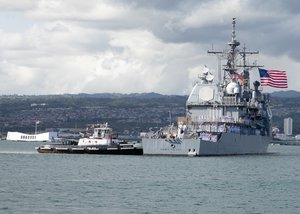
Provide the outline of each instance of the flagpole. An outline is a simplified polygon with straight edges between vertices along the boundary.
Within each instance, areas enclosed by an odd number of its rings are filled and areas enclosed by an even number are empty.
[[[35,121],[35,136],[37,133],[37,123]]]
[[[38,122],[36,120],[35,122],[35,136],[37,133],[37,126]]]

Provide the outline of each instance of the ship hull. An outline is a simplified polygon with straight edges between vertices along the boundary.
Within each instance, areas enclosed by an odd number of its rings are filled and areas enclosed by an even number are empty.
[[[270,137],[266,136],[254,135],[244,135],[232,133],[223,133],[219,140],[216,142],[209,141],[198,139],[182,139],[174,141],[169,140],[165,139],[158,139],[144,138],[142,139],[143,145],[143,153],[146,155],[188,155],[192,153],[197,156],[237,155],[258,154],[266,154],[267,152]]]

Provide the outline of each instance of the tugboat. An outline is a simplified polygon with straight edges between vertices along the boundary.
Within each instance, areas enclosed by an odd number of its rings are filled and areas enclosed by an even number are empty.
[[[99,124],[95,125],[93,135],[90,137],[80,138],[76,145],[72,144],[53,144],[43,145],[35,148],[40,153],[66,153],[85,154],[83,153],[92,154],[109,154],[132,155],[142,155],[143,153],[142,144],[138,139],[130,141],[123,139],[119,138],[117,133],[113,132],[112,128],[109,127],[107,123],[103,124]]]
[[[178,120],[178,125],[162,128],[158,131],[154,132],[143,133],[142,141],[144,154],[149,155],[187,155],[191,156],[226,155],[266,154],[271,137],[271,121],[272,115],[269,106],[269,95],[261,93],[259,89],[260,82],[256,81],[253,84],[253,88],[250,88],[250,69],[262,67],[255,65],[247,65],[246,56],[259,53],[255,52],[246,51],[246,48],[238,49],[240,43],[236,40],[235,27],[236,22],[234,17],[232,20],[232,30],[231,41],[228,43],[229,49],[221,52],[208,51],[208,53],[224,57],[227,61],[223,68],[223,79],[221,73],[219,69],[218,81],[214,82],[214,76],[207,67],[203,69],[186,102],[186,116]],[[241,58],[241,63],[237,60]]]

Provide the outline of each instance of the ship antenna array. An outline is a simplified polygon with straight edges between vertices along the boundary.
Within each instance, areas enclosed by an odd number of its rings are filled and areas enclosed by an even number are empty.
[[[243,64],[241,65],[237,65],[236,67],[250,68],[259,67],[263,67],[263,65],[251,65],[247,64],[246,60],[246,56],[248,55],[259,54],[259,51],[246,51],[246,48],[244,43],[243,51],[240,51],[239,53],[241,56],[243,60]]]
[[[221,58],[226,59],[227,59],[227,64],[222,66],[225,66],[223,80],[224,81],[231,78],[226,75],[226,70],[232,70],[230,69],[236,70],[237,67],[242,67],[244,71],[242,72],[248,72],[249,69],[254,68],[263,67],[263,65],[254,65],[256,64],[251,65],[247,64],[246,59],[247,55],[259,54],[259,52],[257,51],[246,51],[246,49],[245,44],[242,51],[240,51],[236,48],[241,44],[236,39],[236,33],[235,28],[236,22],[236,18],[232,18],[232,26],[231,41],[227,43],[230,47],[231,48],[227,51],[216,51],[212,50],[207,52],[209,54],[213,54],[217,55],[219,62]],[[242,65],[236,65],[236,58],[238,54],[242,57],[243,63]],[[245,88],[250,88],[249,81],[249,75],[245,74],[244,77],[246,81]],[[221,68],[219,68],[218,73],[219,80],[221,80]]]
[[[208,54],[213,54],[217,55],[219,62],[221,58],[227,58],[227,63],[225,66],[228,68],[224,69],[223,83],[225,81],[226,77],[226,70],[233,69],[235,69],[235,62],[236,52],[236,47],[240,45],[240,44],[237,40],[236,42],[235,25],[235,19],[237,18],[232,18],[232,33],[231,37],[232,37],[230,42],[228,42],[229,47],[230,45],[230,50],[226,52],[225,50],[223,51],[208,51]],[[221,79],[221,71],[218,71],[219,82]],[[219,70],[221,70],[220,68]]]

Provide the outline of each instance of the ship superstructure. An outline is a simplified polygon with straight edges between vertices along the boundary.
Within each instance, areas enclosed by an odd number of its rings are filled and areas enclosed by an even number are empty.
[[[233,17],[232,24],[232,31],[231,40],[228,44],[230,49],[221,52],[211,51],[207,53],[219,55],[225,57],[227,61],[223,68],[223,79],[219,73],[219,82],[214,82],[214,77],[207,67],[202,70],[197,81],[190,94],[186,103],[186,117],[179,120],[176,128],[172,126],[154,133],[148,133],[143,139],[143,144],[144,154],[179,155],[222,155],[245,154],[257,154],[266,153],[270,139],[271,131],[271,112],[269,108],[269,95],[261,93],[259,89],[260,84],[257,80],[253,84],[253,88],[250,87],[250,70],[259,65],[247,65],[246,57],[250,54],[259,54],[255,52],[246,51],[245,47],[241,50],[237,49],[240,44],[236,39],[235,28],[236,21]],[[242,63],[238,64],[238,58],[242,59]]]

